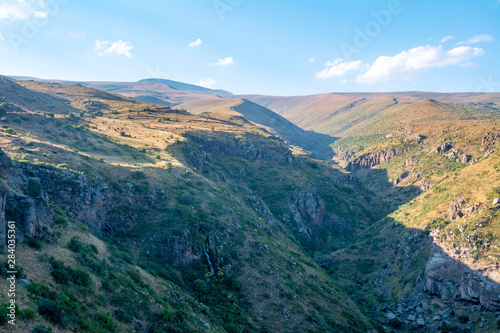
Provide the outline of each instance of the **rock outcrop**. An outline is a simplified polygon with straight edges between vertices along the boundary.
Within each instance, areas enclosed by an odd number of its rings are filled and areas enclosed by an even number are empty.
[[[293,157],[292,153],[285,145],[263,144],[259,144],[250,140],[234,138],[225,140],[207,139],[206,136],[202,136],[186,133],[185,137],[197,144],[197,148],[199,149],[201,154],[223,154],[227,156],[236,156],[250,161],[259,160],[270,160],[282,165],[287,165],[293,163]],[[198,164],[208,158],[207,156],[203,157],[196,157],[194,161]]]
[[[492,135],[494,134],[485,133],[487,134],[483,137],[480,149],[481,151],[485,151],[492,146],[495,145],[498,139],[499,135],[498,134]]]
[[[387,150],[382,150],[374,152],[366,153],[350,161],[346,167],[346,170],[351,171],[355,171],[361,168],[369,168],[381,164],[402,153],[402,152],[398,151],[394,149]]]
[[[0,188],[0,246],[5,245],[6,221],[13,221],[17,222],[17,240],[21,243],[28,237],[52,239],[51,229],[54,224],[55,215],[49,205],[51,203],[64,208],[69,215],[86,226],[94,234],[100,236],[109,236],[128,228],[134,217],[131,213],[117,212],[114,208],[121,203],[112,202],[108,187],[103,183],[93,186],[89,185],[84,175],[74,172],[22,163],[13,162],[4,152],[0,150],[0,176],[6,181]],[[37,184],[40,188],[38,193],[29,193],[29,182]]]
[[[448,218],[450,221],[454,221],[460,219],[460,218],[465,216],[479,211],[484,208],[484,205],[477,203],[479,204],[470,205],[466,207],[465,206],[468,202],[468,200],[462,198],[456,201],[452,201],[448,209]]]
[[[430,294],[435,295],[448,302],[461,301],[479,304],[492,311],[500,311],[500,272],[497,267],[493,269],[489,268],[485,268],[481,270],[473,270],[466,265],[454,259],[444,252],[442,248],[435,244],[433,244],[431,255],[423,273],[419,276],[418,285],[421,290]]]

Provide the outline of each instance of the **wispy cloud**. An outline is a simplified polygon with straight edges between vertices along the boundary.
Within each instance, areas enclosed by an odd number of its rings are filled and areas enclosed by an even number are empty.
[[[47,34],[46,38],[49,39],[85,39],[86,37],[85,33],[77,31],[70,31],[65,33],[58,30],[55,30]]]
[[[128,58],[132,57],[130,52],[134,46],[129,42],[127,42],[120,39],[121,40],[115,41],[117,42],[103,41],[96,40],[94,50],[101,56],[114,54],[119,55],[124,55]]]
[[[0,41],[5,41],[5,40],[2,34],[0,32]]]
[[[444,43],[449,40],[454,39],[454,36],[450,35],[450,36],[443,37],[439,43],[441,44]]]
[[[358,75],[356,80],[358,83],[369,84],[384,81],[388,81],[392,79],[400,77],[414,71],[437,67],[445,67],[453,65],[460,65],[473,58],[481,55],[485,53],[483,49],[479,48],[472,48],[468,46],[462,46],[454,48],[448,51],[443,50],[441,46],[428,46],[415,47],[407,51],[403,51],[395,56],[381,56],[374,61],[373,65],[369,66],[366,72]]]
[[[232,57],[229,57],[225,58],[219,59],[217,63],[211,63],[211,66],[215,66],[224,67],[222,68],[228,67],[234,64],[234,61]]]
[[[492,36],[488,34],[483,34],[481,35],[477,35],[467,40],[463,41],[460,42],[456,44],[457,46],[467,44],[473,44],[481,42],[489,42],[494,40],[493,36]]]
[[[197,47],[201,45],[202,43],[201,39],[198,38],[197,40],[188,44],[189,47]]]
[[[216,81],[211,78],[205,78],[207,79],[202,79],[196,83],[195,84],[199,86],[206,87],[204,88],[209,88],[213,86],[216,82]]]
[[[348,62],[343,60],[342,58],[338,58],[332,62],[333,61],[328,61],[325,66],[326,67],[323,71],[315,73],[315,78],[322,79],[326,79],[334,77],[339,77],[344,76],[347,72],[355,70],[361,70],[362,63],[360,60]]]
[[[10,21],[27,19],[33,17],[40,18],[44,18],[48,16],[48,12],[45,10],[46,4],[43,0],[12,0],[8,1],[0,1],[0,20],[6,20]]]
[[[316,60],[314,59],[316,58],[313,57],[309,58],[308,62],[311,63],[312,63]]]

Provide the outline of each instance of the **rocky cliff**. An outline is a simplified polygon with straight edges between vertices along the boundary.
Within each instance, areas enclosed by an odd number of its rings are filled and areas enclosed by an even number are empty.
[[[440,246],[433,244],[431,256],[426,266],[424,271],[420,276],[417,283],[421,290],[430,294],[435,295],[448,302],[452,302],[461,301],[467,303],[481,305],[485,308],[492,311],[500,311],[500,272],[498,266],[492,267],[483,267],[473,269],[448,255]]]
[[[366,153],[360,156],[355,158],[348,163],[345,170],[351,171],[355,171],[361,168],[369,168],[381,164],[402,153],[402,152],[398,151],[395,149],[391,149],[387,150],[382,150],[374,152]]]
[[[4,245],[6,221],[16,221],[18,230],[18,242],[22,243],[26,237],[50,238],[56,215],[50,205],[64,208],[72,217],[85,225],[93,234],[101,236],[109,236],[127,228],[133,216],[125,214],[118,214],[112,209],[119,204],[111,201],[109,190],[105,184],[94,186],[89,185],[85,176],[79,173],[66,170],[15,162],[11,162],[7,155],[0,149],[0,173],[3,181],[0,191],[0,235]]]

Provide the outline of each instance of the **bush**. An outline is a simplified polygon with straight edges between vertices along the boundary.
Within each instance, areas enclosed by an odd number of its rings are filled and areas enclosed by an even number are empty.
[[[71,238],[67,245],[68,249],[76,253],[80,253],[83,252],[84,248],[84,243],[81,242],[78,237],[74,236],[76,237]]]
[[[37,284],[36,282],[32,282],[31,284],[27,286],[27,289],[29,293],[33,296],[39,297],[47,299],[55,299],[56,295],[55,292],[50,289],[46,286],[41,284]]]
[[[24,320],[30,319],[34,319],[36,315],[36,311],[34,309],[30,308],[26,308],[20,312],[20,315],[21,319],[26,319]]]
[[[57,216],[55,219],[55,223],[61,225],[66,225],[67,223],[67,221],[65,217],[61,216]]]
[[[95,319],[98,325],[111,332],[115,332],[117,328],[116,324],[113,321],[112,317],[109,314],[100,312],[95,315]]]
[[[30,178],[28,181],[27,193],[29,197],[35,198],[41,196],[41,185],[39,181]]]
[[[9,312],[7,308],[7,303],[5,303],[0,306],[0,326],[6,325],[8,321],[8,317],[7,316]]]
[[[126,323],[130,323],[132,322],[134,318],[124,310],[122,309],[116,309],[114,313],[115,318],[121,322]]]
[[[43,299],[43,298],[39,300],[38,305],[38,311],[40,315],[49,321],[54,324],[61,324],[62,322],[62,311],[61,307],[57,305],[54,301],[45,299]]]
[[[202,294],[208,294],[210,290],[210,289],[206,282],[202,280],[198,279],[199,280],[195,280],[193,286],[194,290]]]
[[[27,245],[31,248],[38,250],[41,250],[42,248],[42,243],[39,239],[35,238],[29,238],[27,242]]]
[[[88,287],[91,285],[92,281],[89,274],[84,270],[80,268],[75,269],[70,276],[70,280],[74,283],[81,286]]]
[[[135,180],[138,180],[146,178],[146,176],[144,172],[140,171],[132,171],[131,174],[131,178]]]
[[[59,284],[68,285],[69,283],[69,275],[67,269],[56,269],[51,272],[52,277],[54,278],[55,282]]]
[[[465,315],[459,315],[458,317],[458,321],[462,324],[464,324],[468,322],[469,320],[469,316]]]
[[[51,328],[49,328],[44,325],[38,325],[34,327],[33,326],[32,333],[51,333],[53,332]]]

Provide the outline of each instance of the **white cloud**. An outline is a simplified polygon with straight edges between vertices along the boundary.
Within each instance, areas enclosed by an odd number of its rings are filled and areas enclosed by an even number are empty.
[[[413,71],[436,67],[444,67],[452,65],[459,65],[475,57],[485,53],[483,49],[479,48],[472,48],[468,46],[463,46],[457,47],[448,51],[443,50],[441,46],[431,46],[427,45],[410,49],[402,52],[394,56],[381,56],[368,68],[366,72],[357,76],[357,82],[362,83],[369,84],[381,81],[387,81]]]
[[[2,34],[0,32],[0,41],[5,41],[5,40]]]
[[[315,73],[315,78],[322,79],[328,79],[328,78],[344,76],[348,72],[352,70],[360,70],[362,63],[360,60],[348,62],[343,60],[342,58],[338,58],[332,62],[330,61],[326,62],[326,67],[323,71]]]
[[[454,36],[450,36],[452,35],[444,37],[443,37],[439,43],[441,44],[444,43],[449,40],[454,39]]]
[[[130,52],[134,46],[129,42],[127,42],[120,39],[121,40],[115,41],[117,42],[103,41],[96,40],[95,44],[94,49],[100,56],[103,56],[109,54],[124,55],[129,58],[132,57]]]
[[[201,39],[198,38],[197,40],[188,44],[189,47],[197,47],[201,45],[202,43]]]
[[[49,39],[85,39],[86,37],[85,33],[77,31],[70,31],[66,33],[62,32],[58,30],[55,30],[47,34],[46,38]]]
[[[226,57],[228,58],[219,59],[217,63],[212,63],[211,66],[227,67],[233,65],[234,63],[234,61],[232,57]]]
[[[40,18],[42,19],[48,16],[48,13],[45,9],[46,5],[43,0],[15,0],[5,1],[5,0],[0,2],[0,20],[10,20],[10,21],[27,19],[33,17]]]
[[[313,58],[312,56],[308,61],[309,63],[313,63],[315,60],[314,56]]]
[[[493,36],[492,36],[488,34],[483,34],[481,35],[477,35],[467,40],[463,41],[460,42],[455,45],[459,46],[457,45],[472,44],[482,42],[489,42],[494,40]]]
[[[196,83],[195,84],[199,86],[206,87],[204,88],[209,88],[213,86],[216,82],[216,81],[211,78],[206,78],[208,79],[202,79]]]

